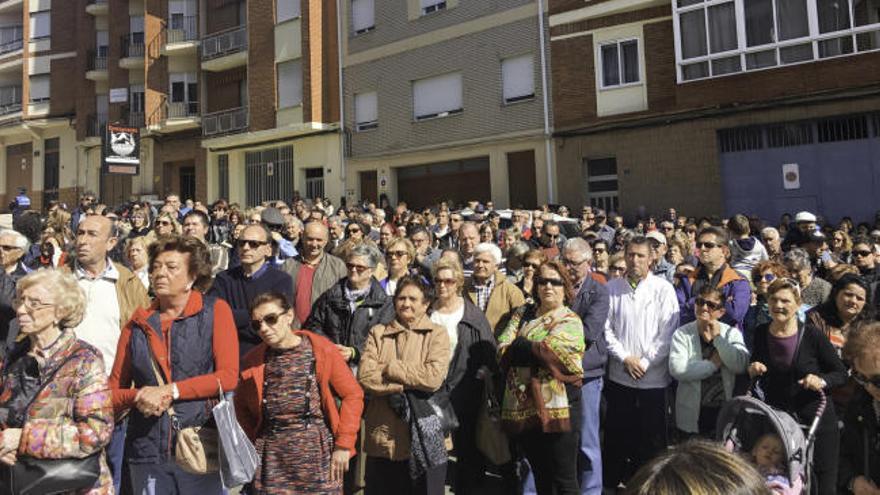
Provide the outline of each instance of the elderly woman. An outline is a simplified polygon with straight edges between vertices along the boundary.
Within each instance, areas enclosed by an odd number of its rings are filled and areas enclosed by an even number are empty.
[[[880,434],[880,421],[876,415],[877,406],[880,402],[880,323],[869,323],[861,326],[851,331],[843,349],[844,357],[851,365],[851,375],[859,386],[849,405],[845,418],[841,442],[838,479],[838,493],[873,494],[878,492],[877,484],[880,483],[880,444],[876,440]]]
[[[456,459],[455,492],[462,494],[476,493],[484,471],[482,457],[477,450],[475,441],[477,416],[480,404],[476,397],[482,397],[483,383],[480,376],[495,367],[495,342],[489,322],[480,310],[469,300],[463,297],[464,275],[461,265],[456,261],[445,259],[436,261],[432,269],[436,298],[432,306],[431,321],[447,330],[450,341],[451,359],[447,376],[441,388],[444,395],[450,397],[460,427],[452,433]]]
[[[579,447],[579,437],[576,426],[581,424],[580,388],[583,374],[582,361],[585,349],[583,326],[580,318],[568,306],[574,293],[568,271],[558,261],[547,261],[539,267],[535,281],[538,302],[518,308],[498,338],[501,371],[505,377],[505,388],[502,406],[502,420],[505,427],[522,447],[533,472],[537,494],[579,494],[577,472],[577,454]]]
[[[802,290],[802,301],[807,310],[822,303],[830,296],[831,284],[824,280],[815,276],[813,270],[809,255],[806,251],[800,248],[794,248],[783,255],[783,263],[788,271],[798,282]]]
[[[16,287],[16,308],[21,335],[25,336],[10,349],[3,364],[0,385],[0,460],[4,470],[17,463],[37,464],[42,460],[68,459],[75,462],[97,455],[97,471],[89,471],[81,467],[75,468],[80,477],[67,483],[70,493],[91,494],[113,494],[112,478],[103,451],[110,441],[114,423],[110,393],[101,353],[85,342],[77,339],[73,330],[82,320],[86,302],[85,295],[73,276],[60,271],[41,270],[21,278]],[[39,493],[44,489],[39,485],[33,488]]]
[[[524,304],[525,300],[522,291],[509,281],[499,269],[502,261],[500,248],[493,243],[480,243],[474,248],[473,274],[465,289],[469,298],[486,316],[493,329],[498,331],[502,320],[508,317],[512,310]]]
[[[148,292],[150,288],[149,275],[149,260],[147,251],[148,249],[147,242],[143,236],[137,237],[130,237],[126,240],[124,250],[124,255],[128,265],[134,274],[136,274]]]
[[[522,292],[527,304],[534,304],[536,287],[534,282],[537,276],[538,269],[547,259],[543,250],[533,249],[523,255],[523,276],[516,285]]]
[[[310,314],[303,327],[328,338],[337,346],[345,360],[353,367],[357,365],[363,352],[365,339],[369,331],[373,326],[391,321],[394,317],[390,299],[373,275],[382,257],[381,253],[371,244],[362,243],[352,246],[347,252],[346,260],[347,275],[325,292],[315,301]]]
[[[745,371],[750,356],[739,330],[718,320],[725,311],[722,291],[714,287],[704,286],[697,296],[695,303],[696,320],[680,327],[673,333],[670,346],[669,365],[670,374],[678,381],[675,403],[675,420],[677,428],[687,436],[697,435],[714,440],[718,414],[723,403],[733,396],[736,375]]]
[[[846,368],[828,339],[812,325],[805,325],[798,319],[798,310],[801,304],[801,289],[795,281],[788,279],[779,279],[770,284],[767,294],[772,322],[758,326],[755,333],[751,361],[747,371],[752,379],[759,379],[759,388],[763,391],[765,403],[792,414],[802,423],[806,424],[812,421],[820,404],[819,392],[828,390],[846,383]],[[815,480],[819,495],[836,493],[839,434],[834,404],[829,401],[819,423],[817,434],[812,467],[815,473]]]
[[[212,401],[217,399],[219,387],[226,391],[234,390],[237,384],[239,365],[238,339],[231,309],[225,301],[206,296],[202,292],[209,281],[211,268],[204,243],[194,238],[171,235],[157,240],[149,249],[150,281],[156,299],[150,308],[137,310],[122,331],[110,380],[115,410],[119,413],[130,410],[125,452],[135,493],[196,493],[206,495],[223,493],[223,487],[216,466],[209,465],[207,472],[196,474],[176,452],[180,429],[201,427],[200,435],[217,435],[209,424]]]
[[[410,240],[405,238],[394,237],[388,240],[385,251],[386,263],[388,270],[388,276],[380,281],[380,284],[388,296],[392,296],[395,292],[398,281],[405,276],[411,274],[411,267],[415,259],[416,250],[413,244]]]
[[[449,335],[444,327],[433,323],[426,314],[430,304],[429,287],[417,277],[405,277],[398,285],[394,300],[395,319],[389,324],[373,326],[367,338],[357,377],[370,397],[365,414],[366,490],[366,495],[392,494],[443,494],[447,459],[441,424],[429,402],[444,382],[449,365],[450,347]],[[441,394],[439,404],[445,400]]]
[[[309,331],[293,331],[294,313],[286,297],[276,291],[257,295],[251,305],[252,325],[264,342],[245,355],[235,403],[239,422],[254,442],[261,462],[253,482],[251,494],[264,494],[284,492],[341,494],[344,473],[348,470],[349,460],[356,452],[355,447],[363,405],[363,392],[334,344],[325,338]]]

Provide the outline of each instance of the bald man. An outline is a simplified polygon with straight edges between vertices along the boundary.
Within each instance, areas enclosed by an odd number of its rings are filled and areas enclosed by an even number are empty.
[[[293,296],[295,313],[298,324],[305,322],[310,313],[312,306],[319,296],[335,284],[347,274],[345,263],[337,257],[325,252],[325,247],[329,240],[329,230],[323,223],[314,221],[307,224],[304,228],[302,236],[302,252],[296,257],[285,261],[282,267],[293,279]]]
[[[122,265],[111,261],[108,254],[117,244],[119,232],[116,224],[106,217],[98,215],[90,215],[82,218],[77,226],[75,247],[76,251],[72,270],[85,294],[86,307],[82,322],[75,328],[75,336],[100,350],[108,375],[112,368],[122,327],[127,324],[135,310],[149,305],[149,298],[138,276]],[[107,450],[108,462],[117,490],[120,486],[126,423],[122,421],[116,425]]]

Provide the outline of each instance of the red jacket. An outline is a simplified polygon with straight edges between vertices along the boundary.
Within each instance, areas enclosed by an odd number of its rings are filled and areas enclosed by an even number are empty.
[[[316,377],[318,382],[324,416],[333,434],[336,448],[348,450],[353,457],[356,453],[355,445],[364,405],[364,393],[351,371],[334,344],[324,337],[305,330],[297,330],[296,334],[310,339],[316,359]],[[252,441],[255,440],[262,424],[262,408],[266,345],[262,343],[246,354],[243,361],[241,377],[235,396],[234,404],[239,422]],[[341,406],[337,408],[336,401],[337,395],[341,400]]]

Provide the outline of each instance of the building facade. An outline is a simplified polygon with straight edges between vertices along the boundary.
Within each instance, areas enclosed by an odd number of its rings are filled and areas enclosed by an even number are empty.
[[[595,0],[550,0],[550,13],[555,147],[559,176],[572,179],[559,182],[560,199],[564,203],[601,205],[629,214],[658,213],[671,206],[689,215],[750,213],[775,222],[782,213],[810,209],[835,222],[845,215],[868,220],[880,206],[880,147],[880,92],[880,21],[877,0],[769,0],[752,3],[744,0]]]
[[[533,206],[552,198],[553,173],[549,135],[549,94],[544,90],[549,59],[541,49],[547,19],[535,0],[501,0],[490,2],[455,0],[344,0],[343,74],[345,94],[344,119],[346,131],[346,200],[377,202],[383,195],[392,202],[405,201],[412,207],[424,207],[441,201],[492,200],[499,208],[511,205]]]

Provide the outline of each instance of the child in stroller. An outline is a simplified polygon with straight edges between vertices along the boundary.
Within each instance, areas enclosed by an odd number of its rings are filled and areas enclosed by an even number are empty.
[[[781,438],[776,433],[764,433],[754,444],[751,450],[752,463],[757,467],[759,472],[765,479],[768,487],[775,492],[784,493],[791,488],[791,482],[785,474],[784,458],[785,448]]]

